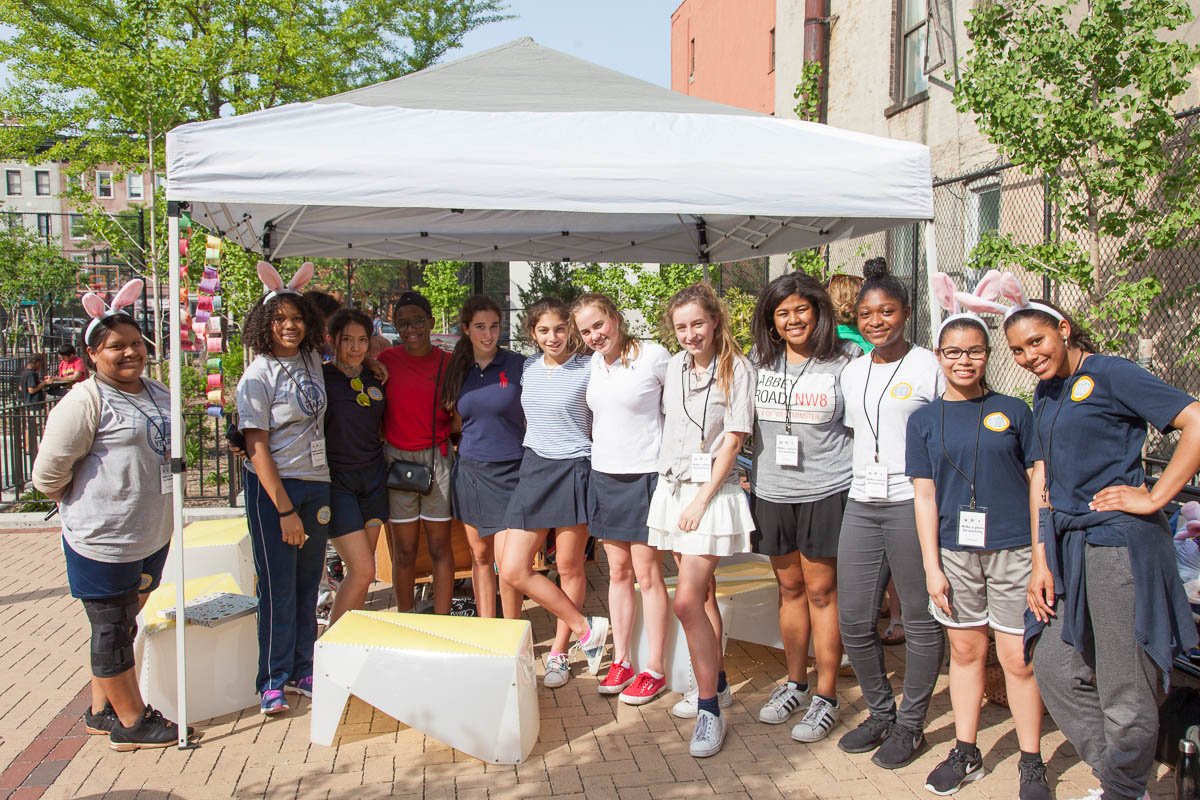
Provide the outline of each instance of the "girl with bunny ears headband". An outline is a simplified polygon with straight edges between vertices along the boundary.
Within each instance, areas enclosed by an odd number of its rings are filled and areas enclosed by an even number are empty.
[[[259,262],[257,270],[264,287],[265,293],[261,301],[250,309],[243,326],[243,343],[257,354],[270,354],[281,344],[273,334],[272,325],[282,306],[290,305],[298,311],[303,322],[303,334],[298,346],[300,350],[314,349],[319,352],[324,342],[324,323],[321,316],[300,291],[312,277],[314,269],[310,262],[305,262],[286,285],[277,270],[266,262]]]
[[[109,330],[118,323],[129,324],[140,329],[132,316],[124,307],[131,305],[141,295],[144,283],[141,279],[133,279],[124,284],[114,296],[110,304],[106,305],[102,298],[90,292],[83,296],[82,303],[85,310],[93,319],[85,330],[84,345],[91,348],[97,347],[105,331]]]

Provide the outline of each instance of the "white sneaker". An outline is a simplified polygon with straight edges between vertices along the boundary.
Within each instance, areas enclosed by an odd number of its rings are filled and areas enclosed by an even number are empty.
[[[1094,788],[1089,790],[1087,795],[1081,798],[1077,798],[1076,800],[1099,800],[1103,795],[1103,790],[1100,788]],[[1148,796],[1148,791],[1147,794],[1143,796],[1143,800]]]
[[[567,654],[554,654],[546,657],[546,668],[543,682],[545,687],[553,689],[563,686],[568,680],[570,676],[569,663]]]
[[[802,742],[816,742],[826,737],[837,722],[839,717],[839,706],[830,703],[820,696],[813,696],[810,707],[800,722],[795,725],[791,732],[791,736],[794,740]]]
[[[788,681],[775,688],[760,710],[758,717],[759,721],[768,724],[780,724],[786,722],[793,713],[809,706],[811,699],[810,693],[796,688]]]
[[[717,716],[707,711],[701,711],[698,715],[690,744],[690,753],[693,757],[700,758],[713,756],[721,750],[726,732],[726,720],[724,716]]]
[[[572,646],[572,650],[578,649],[583,652],[587,660],[589,673],[594,675],[598,673],[604,652],[609,625],[608,618],[596,616],[598,617],[587,617],[586,621],[589,627],[589,633],[587,639],[578,641]]]
[[[698,688],[692,688],[672,707],[671,713],[678,718],[686,719],[695,718],[698,712]],[[732,705],[733,699],[730,688],[727,684],[726,689],[718,693],[719,708],[726,708]]]

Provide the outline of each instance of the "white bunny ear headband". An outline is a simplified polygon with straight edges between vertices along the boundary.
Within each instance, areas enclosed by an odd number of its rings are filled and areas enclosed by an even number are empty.
[[[266,292],[260,303],[265,304],[278,295],[285,294],[300,295],[300,289],[310,281],[314,274],[315,268],[311,262],[304,262],[286,285],[285,285],[279,272],[271,265],[263,260],[257,263],[257,272]]]
[[[102,321],[119,315],[124,315],[132,321],[132,317],[124,307],[132,304],[141,295],[144,284],[141,279],[132,279],[119,288],[110,304],[106,305],[103,299],[95,294],[90,292],[84,295],[81,301],[85,311],[93,318],[85,331],[84,344],[90,347],[93,335],[101,325]]]
[[[957,291],[952,279],[943,272],[935,273],[931,279],[934,296],[943,308],[952,314],[941,323],[938,332],[938,340],[947,325],[956,320],[971,320],[986,328],[979,314],[986,313],[1001,314],[1006,321],[1012,314],[1022,310],[1032,309],[1045,313],[1060,321],[1064,320],[1062,314],[1046,304],[1028,300],[1019,282],[1011,272],[1003,273],[993,269],[988,271],[978,283],[973,293]],[[1012,301],[1013,305],[997,302],[1000,296]]]

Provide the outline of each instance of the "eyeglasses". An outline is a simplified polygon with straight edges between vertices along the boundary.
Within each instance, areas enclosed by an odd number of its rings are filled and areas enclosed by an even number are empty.
[[[969,349],[964,349],[956,347],[948,347],[946,348],[938,348],[941,355],[951,361],[957,360],[965,353],[969,359],[977,361],[985,359],[990,349],[983,347],[973,347]]]
[[[429,322],[428,317],[415,320],[401,320],[399,319],[394,322],[394,327],[399,331],[403,331],[409,329],[419,330],[425,328]]]
[[[370,397],[364,391],[364,385],[360,377],[355,377],[350,380],[350,385],[353,390],[357,392],[356,401],[359,405],[365,408],[371,405]]]

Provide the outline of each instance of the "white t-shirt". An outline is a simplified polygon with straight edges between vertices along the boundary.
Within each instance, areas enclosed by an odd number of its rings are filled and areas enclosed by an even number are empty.
[[[853,476],[849,495],[850,499],[865,502],[897,502],[914,498],[913,482],[905,475],[907,421],[911,414],[940,395],[944,385],[944,376],[932,351],[913,345],[900,361],[874,365],[870,353],[855,359],[841,373],[840,384],[845,404],[845,423],[854,433],[853,456]],[[888,498],[869,498],[866,489],[867,470],[875,464],[877,442],[878,446],[878,463],[888,468]]]
[[[657,472],[657,460],[662,439],[663,419],[661,399],[666,371],[670,356],[665,348],[655,342],[641,341],[638,355],[625,366],[619,357],[610,367],[599,352],[593,354],[591,364],[592,372],[586,395],[592,414],[592,466],[594,470],[608,474],[641,474]]]

